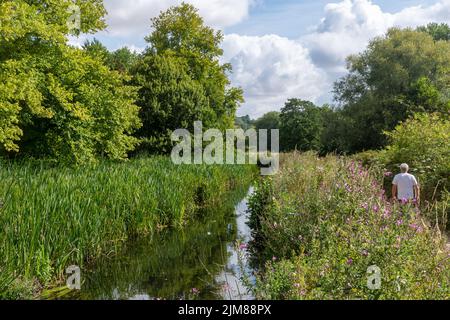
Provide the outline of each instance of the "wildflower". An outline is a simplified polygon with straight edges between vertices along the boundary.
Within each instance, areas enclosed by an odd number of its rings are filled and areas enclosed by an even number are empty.
[[[390,217],[390,213],[391,213],[389,209],[385,208],[383,211],[383,215],[382,216],[383,218],[388,219]]]
[[[247,249],[248,245],[245,243],[243,243],[239,245],[239,249],[242,250],[243,250]]]
[[[369,253],[368,252],[367,250],[362,250],[361,254],[366,257],[367,257]]]
[[[294,283],[294,287],[299,288],[300,286],[300,284],[298,283]]]
[[[372,209],[373,209],[373,211],[377,213],[379,210],[379,206],[378,205],[374,205]]]
[[[403,220],[402,219],[398,219],[400,220],[397,220],[396,224],[399,226],[403,224]]]
[[[354,264],[353,263],[353,259],[351,258],[350,258],[347,260],[347,264],[350,265]]]
[[[351,191],[352,193],[352,190],[350,186],[350,184],[349,186],[346,182],[345,187],[346,191],[350,193]]]
[[[272,261],[276,261],[277,259],[277,257],[273,256],[272,259]]]
[[[361,207],[366,210],[367,210],[369,206],[368,203],[364,203],[364,205],[363,203]]]
[[[384,175],[386,177],[390,177],[394,174],[393,173],[388,171],[389,172],[385,172]]]
[[[402,204],[405,205],[408,203],[408,199],[404,198],[402,198],[401,201]]]
[[[196,288],[192,288],[191,291],[191,293],[196,295],[200,293],[200,290]]]

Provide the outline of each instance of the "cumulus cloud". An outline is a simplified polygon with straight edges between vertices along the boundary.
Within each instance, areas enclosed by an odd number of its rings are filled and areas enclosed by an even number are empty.
[[[242,87],[245,91],[246,103],[238,112],[243,115],[248,114],[253,117],[257,117],[271,110],[280,109],[288,98],[299,97],[314,101],[322,94],[326,80],[326,75],[319,70],[311,61],[308,50],[296,41],[274,35],[268,35],[259,37],[241,36],[236,34],[226,35],[223,45],[224,53],[223,59],[233,64],[233,71],[231,79],[233,85]]]
[[[150,32],[150,19],[154,17],[171,6],[181,4],[183,1],[178,0],[104,0],[105,6],[108,12],[107,20],[108,26],[108,33],[113,36],[145,35]],[[191,3],[197,8],[207,24],[213,27],[222,28],[236,24],[240,22],[248,16],[250,6],[253,4],[253,0],[183,0],[187,3]]]
[[[450,0],[442,0],[431,6],[418,6],[406,8],[394,14],[383,12],[380,7],[369,0],[345,0],[338,3],[325,5],[324,16],[314,32],[303,37],[299,40],[310,50],[313,62],[335,76],[345,71],[345,60],[349,55],[358,53],[364,49],[372,38],[382,35],[391,27],[397,26],[402,27],[414,27],[432,22],[450,22]]]

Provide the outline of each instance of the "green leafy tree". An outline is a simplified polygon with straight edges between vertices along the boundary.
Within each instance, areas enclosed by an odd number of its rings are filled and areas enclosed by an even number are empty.
[[[448,41],[450,40],[450,27],[448,24],[442,23],[441,24],[437,23],[431,23],[426,26],[422,26],[417,28],[417,31],[424,32],[428,33],[429,34],[437,41],[441,40]]]
[[[274,111],[265,114],[260,118],[255,121],[255,126],[257,130],[265,129],[268,130],[267,134],[268,140],[267,148],[270,150],[272,146],[271,141],[272,143],[272,137],[271,130],[274,129],[280,129],[280,112]]]
[[[207,98],[201,85],[190,77],[184,60],[175,56],[165,55],[146,55],[138,66],[133,80],[141,86],[139,93],[138,104],[142,106],[140,116],[144,125],[137,134],[144,139],[143,147],[148,151],[159,153],[169,153],[171,148],[170,134],[175,130],[181,128],[192,129],[195,121],[208,117],[210,110]]]
[[[280,127],[280,112],[274,111],[265,114],[260,118],[255,121],[255,127],[258,129],[269,129],[267,130],[274,129],[279,129]]]
[[[0,150],[1,154],[38,157],[49,157],[74,163],[80,163],[93,160],[99,156],[106,156],[113,159],[124,159],[139,141],[132,135],[135,129],[139,127],[138,108],[133,102],[136,97],[136,91],[134,87],[124,85],[124,78],[116,72],[111,72],[103,63],[100,58],[93,57],[82,50],[67,45],[67,35],[83,32],[96,32],[105,26],[103,19],[105,11],[101,1],[94,0],[82,1],[25,1],[4,1],[0,3]],[[68,22],[71,17],[70,7],[74,4],[78,5],[81,13],[79,28],[74,30]]]
[[[108,66],[113,70],[116,70],[122,73],[126,73],[130,74],[137,63],[139,59],[139,54],[133,51],[126,47],[123,47],[109,54],[109,58],[107,62]]]
[[[245,115],[247,116],[237,117],[236,116],[235,125],[236,127],[245,130],[247,130],[253,127],[254,126],[254,122],[250,117],[249,115]]]
[[[348,137],[351,142],[351,151],[359,151],[367,149],[375,149],[386,145],[387,140],[382,131],[394,129],[397,124],[418,112],[431,113],[435,112],[444,113],[448,112],[450,105],[450,79],[449,75],[450,67],[450,42],[436,41],[429,34],[408,29],[403,30],[394,28],[389,30],[385,36],[374,39],[363,53],[349,58],[348,62],[349,74],[335,84],[336,99],[343,110],[343,114],[353,125],[353,135]]]
[[[281,111],[280,120],[280,146],[283,151],[290,151],[294,150],[305,151],[314,150],[318,151],[320,147],[322,127],[322,118],[320,108],[315,105],[311,102],[298,99],[289,99]]]
[[[185,4],[176,7],[172,7],[152,20],[152,26],[154,30],[146,39],[149,45],[142,60],[136,66],[135,83],[143,88],[139,92],[138,104],[142,109],[141,114],[143,122],[143,126],[139,133],[141,137],[154,144],[154,147],[165,153],[170,144],[169,133],[175,129],[192,127],[194,120],[202,121],[205,129],[213,127],[221,129],[232,128],[234,124],[236,109],[243,100],[242,90],[238,88],[231,88],[227,74],[231,69],[229,64],[220,64],[219,59],[223,53],[220,46],[223,36],[221,32],[217,32],[205,25],[197,10],[193,6]],[[161,147],[159,147],[155,140],[160,140]]]

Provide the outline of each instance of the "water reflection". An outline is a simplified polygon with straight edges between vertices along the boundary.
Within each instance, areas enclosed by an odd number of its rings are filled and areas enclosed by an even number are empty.
[[[242,271],[237,257],[239,249],[236,245],[238,238],[247,243],[250,239],[250,231],[246,223],[247,202],[243,199],[247,193],[247,189],[240,189],[233,193],[221,203],[212,208],[202,210],[196,219],[183,231],[168,231],[149,239],[144,239],[128,244],[119,255],[112,258],[99,259],[92,269],[82,274],[83,279],[82,290],[73,298],[84,299],[238,299],[252,299],[240,281]]]

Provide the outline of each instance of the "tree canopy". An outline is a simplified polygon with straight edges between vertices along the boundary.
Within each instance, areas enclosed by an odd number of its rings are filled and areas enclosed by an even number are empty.
[[[136,88],[124,84],[124,77],[118,73],[110,71],[99,58],[91,56],[84,51],[67,45],[67,36],[71,34],[94,32],[105,27],[103,18],[105,10],[100,0],[74,1],[21,1],[1,1],[0,10],[0,153],[4,154],[54,158],[60,160],[78,163],[94,160],[97,156],[105,156],[115,159],[123,159],[134,148],[138,141],[131,134],[139,127],[138,108],[134,103],[136,96]],[[71,8],[75,3],[81,12],[79,29],[72,29],[69,23],[71,16]]]
[[[222,33],[204,25],[203,20],[193,6],[185,4],[176,7],[172,7],[152,20],[152,26],[154,30],[146,39],[149,45],[142,60],[137,64],[135,72],[134,83],[140,87],[138,104],[141,108],[141,117],[143,121],[143,127],[139,132],[140,136],[165,153],[170,146],[169,132],[181,128],[191,128],[195,120],[202,121],[205,129],[212,128],[225,129],[233,127],[237,107],[243,100],[243,94],[241,89],[231,87],[227,74],[231,69],[230,65],[220,63],[219,59],[223,52],[220,46],[223,37]]]
[[[363,53],[353,56],[348,59],[349,74],[337,82],[334,90],[336,99],[342,110],[342,115],[348,118],[352,124],[354,132],[348,150],[352,152],[367,149],[375,149],[384,146],[387,141],[383,132],[394,129],[397,124],[418,112],[430,112],[447,113],[450,107],[450,41],[435,41],[430,34],[409,29],[400,29],[394,28],[389,30],[385,36],[374,39]]]

